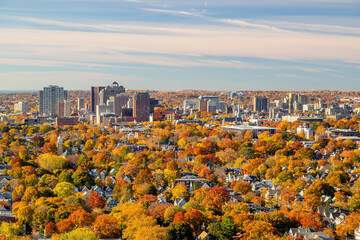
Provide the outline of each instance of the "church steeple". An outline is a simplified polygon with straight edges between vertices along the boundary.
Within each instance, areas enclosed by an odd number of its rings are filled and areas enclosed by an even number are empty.
[[[62,155],[63,153],[63,142],[62,137],[60,132],[58,139],[57,137],[58,151],[58,155]]]

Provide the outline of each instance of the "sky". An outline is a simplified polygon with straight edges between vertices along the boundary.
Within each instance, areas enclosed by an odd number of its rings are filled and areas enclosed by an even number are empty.
[[[91,86],[106,86],[116,81],[127,89],[172,90],[192,89],[226,91],[257,90],[329,90],[360,91],[360,0],[208,0],[202,1],[192,0],[11,0],[0,0],[0,91],[13,90],[38,90],[45,86],[58,85],[70,90],[89,90]]]

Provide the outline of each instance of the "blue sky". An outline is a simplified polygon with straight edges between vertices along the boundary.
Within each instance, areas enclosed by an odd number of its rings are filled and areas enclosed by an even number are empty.
[[[360,90],[360,0],[354,0],[221,0],[193,1],[187,0],[178,1],[152,0],[18,0],[0,0],[0,90],[35,90],[51,84],[63,86],[67,89],[88,89],[93,85],[107,85],[115,80],[129,89],[175,90],[190,89],[219,90],[308,90],[318,89],[341,90]]]

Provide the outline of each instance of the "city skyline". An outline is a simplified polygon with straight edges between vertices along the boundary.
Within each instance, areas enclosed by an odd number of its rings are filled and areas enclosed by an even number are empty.
[[[0,50],[0,74],[1,90],[37,90],[47,85],[58,85],[70,90],[89,90],[91,86],[107,86],[109,82],[116,81],[130,89],[173,90],[194,89],[228,91],[237,90],[341,90],[348,91],[360,89],[360,39],[359,2],[350,0],[346,1],[326,0],[318,1],[273,1],[271,7],[264,0],[253,3],[249,1],[210,1],[202,2],[182,1],[178,3],[167,1],[94,1],[88,0],[48,1],[36,0],[31,2],[21,1],[0,2]]]

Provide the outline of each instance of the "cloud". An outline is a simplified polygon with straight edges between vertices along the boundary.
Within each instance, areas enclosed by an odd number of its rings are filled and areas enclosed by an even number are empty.
[[[121,84],[137,81],[146,81],[147,79],[143,78],[139,78],[135,76],[123,75],[110,74],[97,72],[89,72],[67,71],[46,71],[42,72],[0,72],[0,79],[7,79],[7,81],[2,83],[2,88],[10,90],[21,86],[21,89],[41,89],[44,85],[44,83],[63,86],[67,89],[82,89],[91,85],[100,85],[106,83],[106,84],[113,81],[117,81]]]
[[[190,16],[201,17],[202,15],[198,13],[186,11],[178,10],[161,9],[147,8],[143,8],[141,9],[150,12],[164,13],[169,14],[181,15]]]
[[[0,55],[10,57],[32,56],[47,57],[61,56],[64,60],[75,59],[83,61],[85,60],[97,62],[102,61],[110,61],[131,55],[135,58],[138,53],[181,56],[212,56],[235,57],[245,57],[286,60],[323,59],[346,61],[360,61],[360,47],[358,43],[360,38],[355,36],[343,36],[326,34],[281,32],[272,32],[259,30],[216,27],[208,25],[192,26],[194,34],[180,33],[184,27],[167,27],[168,31],[161,34],[157,33],[152,34],[148,33],[120,33],[46,30],[30,29],[16,29],[12,28],[0,29]],[[170,34],[175,31],[179,34]]]
[[[265,26],[269,25],[273,25],[281,29],[285,30],[299,31],[297,30],[305,31],[324,32],[333,33],[346,34],[359,35],[360,33],[360,28],[356,27],[352,27],[335,25],[315,24],[307,23],[302,23],[287,21],[274,21],[276,20],[269,21],[263,20],[259,20],[260,25],[264,24]]]
[[[228,24],[235,25],[243,27],[247,27],[261,29],[275,31],[285,31],[276,27],[266,25],[262,24],[251,23],[246,21],[235,19],[219,19],[215,20],[215,21]]]

